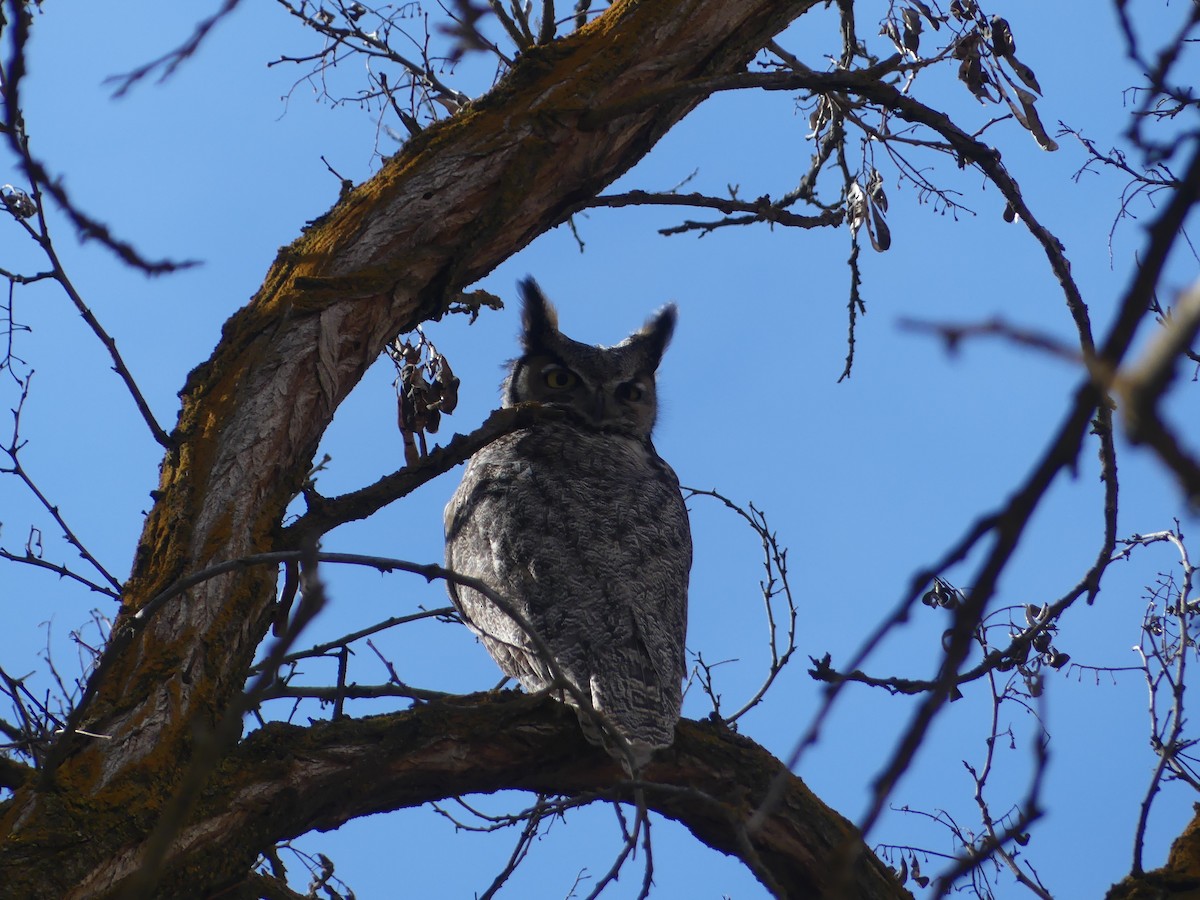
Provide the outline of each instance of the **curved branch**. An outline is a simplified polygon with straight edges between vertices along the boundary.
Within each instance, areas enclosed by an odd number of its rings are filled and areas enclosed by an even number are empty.
[[[197,814],[174,841],[168,855],[168,873],[159,890],[163,896],[188,896],[186,878],[200,866],[219,870],[212,885],[233,885],[245,878],[259,850],[314,829],[331,830],[356,817],[408,807],[465,794],[514,789],[539,793],[632,801],[635,785],[620,781],[620,770],[606,754],[588,745],[568,708],[544,697],[504,692],[453,698],[392,715],[321,723],[305,728],[274,722],[249,737],[233,752],[207,790]],[[910,896],[863,842],[852,825],[813,795],[798,777],[786,774],[785,802],[753,832],[746,820],[783,764],[756,744],[721,727],[685,720],[679,726],[674,746],[649,765],[641,784],[648,808],[683,824],[708,846],[761,867],[755,875],[774,881],[787,897],[905,898]],[[127,847],[93,873],[88,883],[118,884],[138,867],[137,852]]]

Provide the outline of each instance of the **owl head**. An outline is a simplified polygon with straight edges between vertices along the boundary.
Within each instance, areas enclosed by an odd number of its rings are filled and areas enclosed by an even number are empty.
[[[625,433],[642,438],[649,437],[656,418],[657,406],[655,374],[676,323],[676,308],[669,304],[653,316],[640,330],[613,347],[592,346],[572,340],[559,332],[556,310],[532,278],[519,283],[523,300],[523,355],[515,361],[503,386],[503,406],[510,406],[529,400],[573,410],[585,426],[604,431]]]

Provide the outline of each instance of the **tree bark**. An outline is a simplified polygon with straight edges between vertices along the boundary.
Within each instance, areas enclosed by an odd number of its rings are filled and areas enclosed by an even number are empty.
[[[624,777],[612,759],[586,742],[571,710],[547,698],[506,692],[456,698],[391,715],[320,723],[307,728],[274,722],[249,737],[228,756],[205,790],[194,819],[178,833],[169,850],[168,876],[159,891],[174,898],[203,897],[214,888],[230,889],[246,879],[260,845],[318,830],[331,830],[356,817],[434,802],[461,794],[513,789],[568,796],[591,793],[632,802],[631,792],[612,788]],[[813,795],[798,778],[786,774],[781,763],[753,743],[717,724],[683,721],[672,749],[661,754],[646,772],[646,806],[682,823],[711,848],[749,860],[760,878],[786,897],[905,898],[911,896],[863,845],[857,829]],[[93,880],[119,883],[138,865],[135,853],[122,853],[93,871]],[[756,830],[747,826],[776,776],[782,773],[788,783],[780,801]]]
[[[1198,900],[1200,896],[1200,804],[1195,804],[1193,817],[1181,834],[1173,843],[1166,864],[1160,868],[1152,871],[1132,873],[1110,889],[1105,900]]]
[[[283,512],[302,484],[319,441],[338,406],[392,337],[444,312],[460,291],[583,204],[642,158],[701,98],[692,95],[609,117],[595,115],[687,80],[742,71],[757,50],[817,0],[618,2],[598,20],[566,39],[528,51],[501,85],[445,122],[427,129],[279,255],[254,299],[227,322],[215,353],[186,380],[179,420],[123,596],[124,610],[76,714],[43,770],[0,809],[0,894],[22,898],[103,897],[148,890],[155,876],[198,896],[246,871],[255,853],[278,840],[361,813],[345,802],[331,820],[268,748],[298,746],[378,724],[342,722],[299,732],[276,725],[237,746],[246,671],[272,620],[276,573],[259,567],[214,577],[166,603],[146,604],[181,578],[224,561],[281,548]],[[829,885],[815,873],[851,835],[810,800],[775,813],[781,824],[737,841],[730,811],[669,797],[650,801],[720,849],[741,854],[800,896],[820,896]],[[711,791],[750,790],[762,752],[741,744],[735,754],[689,736],[672,765],[655,774],[679,783],[725,776]],[[557,792],[597,785],[597,771],[564,764],[521,773],[484,754],[473,776],[492,789],[509,786]],[[403,757],[376,763],[379,777],[405,775],[409,790],[461,792],[477,782],[439,771],[435,747],[453,748],[456,735],[431,733],[420,765]],[[394,718],[395,740],[436,719],[431,711]],[[348,770],[322,784],[339,792],[363,773]],[[249,813],[258,796],[279,800],[273,810]],[[198,787],[219,763],[221,770],[201,799]],[[462,714],[484,716],[489,705],[476,702]],[[445,721],[468,740],[471,724]],[[235,846],[236,871],[220,861]]]

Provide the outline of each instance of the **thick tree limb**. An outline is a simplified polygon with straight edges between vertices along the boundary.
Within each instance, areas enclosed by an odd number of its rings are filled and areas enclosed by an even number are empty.
[[[35,774],[35,770],[7,756],[0,756],[0,787],[14,789],[22,785]]]
[[[547,794],[632,799],[631,787],[618,787],[622,774],[609,757],[587,744],[572,712],[547,698],[506,692],[457,698],[392,715],[324,723],[307,728],[275,723],[250,736],[231,754],[204,794],[199,815],[182,830],[170,851],[170,873],[161,888],[164,895],[179,898],[207,896],[195,890],[197,869],[218,865],[220,877],[206,880],[207,889],[231,887],[246,877],[258,853],[275,842],[315,830],[331,830],[356,817],[408,807],[463,794],[515,789]],[[797,777],[789,776],[784,803],[753,834],[746,831],[747,821],[782,765],[762,748],[718,725],[683,721],[674,746],[647,769],[644,790],[649,808],[681,822],[711,848],[751,861],[789,897],[905,898],[910,896],[862,842],[855,828],[815,797]],[[138,866],[136,849],[119,852],[90,876],[96,883],[118,883]]]

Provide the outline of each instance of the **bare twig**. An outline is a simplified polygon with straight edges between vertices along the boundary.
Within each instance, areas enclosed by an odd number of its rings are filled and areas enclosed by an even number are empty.
[[[749,224],[753,222],[766,222],[790,227],[809,228],[837,226],[845,219],[842,210],[828,211],[817,216],[804,216],[786,211],[780,204],[765,196],[749,201],[740,200],[735,197],[727,198],[713,197],[695,193],[654,193],[637,190],[619,194],[601,195],[586,202],[583,208],[604,207],[617,208],[634,205],[680,206],[711,208],[729,214],[740,212],[750,215],[704,223],[689,221],[677,226],[660,229],[661,234],[670,235],[696,230],[710,231],[723,226]]]
[[[170,77],[185,61],[196,53],[200,45],[220,20],[232,12],[241,0],[224,0],[223,4],[215,13],[199,22],[187,40],[175,49],[123,75],[110,77],[109,82],[115,85],[115,96],[120,97],[124,95],[137,83],[156,71],[161,70],[159,78],[160,82]]]
[[[519,835],[517,843],[505,865],[485,891],[479,895],[479,900],[491,900],[508,880],[527,855],[545,817],[546,795],[539,794],[534,806],[528,813],[523,827]]]
[[[741,517],[761,541],[765,578],[760,583],[767,624],[770,661],[766,677],[754,694],[733,714],[722,718],[728,724],[732,724],[761,702],[779,674],[788,663],[796,650],[796,632],[797,610],[788,579],[787,566],[787,549],[779,546],[776,533],[770,529],[765,514],[750,503],[748,511],[716,491],[684,487],[685,500],[697,495],[714,498]],[[714,701],[714,710],[719,716],[719,702],[711,683],[711,668],[698,656],[699,664],[705,669],[706,691]],[[784,601],[784,635],[780,634],[776,614],[776,601],[781,595]]]
[[[106,588],[82,576],[70,572],[64,567],[45,563],[28,548],[24,556],[5,551],[1,551],[4,558],[53,570],[61,576],[66,575],[95,591],[119,598],[122,585],[87,549],[71,527],[67,523],[58,506],[50,501],[33,480],[22,464],[19,455],[24,443],[20,438],[20,427],[21,415],[28,396],[33,372],[24,379],[21,394],[13,414],[14,423],[11,440],[0,448],[8,457],[11,464],[7,467],[0,467],[0,474],[11,474],[18,478],[57,524],[63,536],[95,570],[110,587]]]
[[[1026,871],[1017,861],[1016,855],[1008,846],[1026,837],[1025,833],[1031,824],[1041,817],[1040,797],[1041,787],[1048,764],[1049,735],[1045,730],[1040,716],[1035,717],[1036,724],[1032,745],[1034,759],[1033,774],[1026,798],[1018,805],[1016,817],[1001,831],[985,796],[985,789],[993,767],[995,750],[1000,738],[999,711],[1006,699],[1010,699],[1009,688],[998,689],[995,671],[988,673],[992,699],[991,733],[985,743],[986,748],[983,766],[978,770],[963,761],[975,784],[974,798],[984,827],[984,834],[980,840],[966,843],[963,852],[947,870],[939,875],[933,891],[934,898],[946,896],[962,876],[977,869],[984,860],[995,858],[1002,862],[1019,882],[1042,900],[1052,900],[1052,896],[1032,871]],[[978,638],[986,653],[988,645],[986,634],[981,627]],[[1037,696],[1041,696],[1040,676],[1035,675],[1032,683]]]
[[[330,651],[344,648],[357,641],[398,625],[429,618],[447,619],[457,617],[453,607],[448,606],[401,616],[392,617],[383,621],[327,642],[315,645],[307,650],[291,652],[281,657],[280,664],[284,665],[304,659],[326,656]],[[262,671],[263,663],[258,663],[251,670],[252,674]]]
[[[1140,656],[1148,690],[1151,743],[1158,757],[1147,791],[1141,802],[1133,849],[1132,875],[1137,876],[1144,872],[1143,861],[1144,839],[1152,804],[1168,775],[1186,782],[1195,790],[1200,791],[1200,775],[1184,759],[1185,752],[1195,744],[1195,739],[1184,739],[1183,731],[1187,721],[1184,706],[1187,656],[1196,651],[1191,622],[1198,610],[1193,595],[1193,581],[1196,571],[1177,525],[1175,530],[1133,536],[1125,542],[1127,549],[1162,542],[1171,543],[1179,556],[1181,576],[1178,586],[1172,578],[1162,578],[1157,588],[1152,590],[1138,645],[1133,648]],[[1164,694],[1167,710],[1160,709],[1160,698]]]
[[[554,420],[568,414],[561,409],[531,403],[494,411],[477,430],[467,435],[455,435],[445,447],[436,447],[414,465],[407,466],[367,487],[335,498],[324,498],[309,486],[304,493],[309,509],[284,531],[284,545],[295,546],[303,541],[323,534],[344,523],[364,518],[436,477],[464,462],[481,449],[500,437],[544,421]]]
[[[275,699],[312,699],[335,704],[334,719],[341,717],[340,701],[347,700],[376,699],[386,697],[404,698],[428,702],[445,699],[454,695],[447,692],[416,688],[402,683],[392,683],[376,685],[340,684],[333,686],[302,686],[288,683],[274,685],[264,690],[258,698],[263,702]]]
[[[1044,333],[1012,325],[997,317],[982,322],[957,324],[944,322],[932,322],[909,318],[900,318],[897,323],[899,328],[917,333],[932,334],[942,339],[947,352],[952,354],[958,351],[965,340],[982,337],[996,337],[1016,345],[1035,349],[1047,355],[1078,365],[1087,362],[1081,352]]]
[[[35,204],[39,227],[36,232],[23,218],[19,220],[31,234],[47,234],[41,195],[43,191],[51,197],[84,238],[97,240],[127,264],[148,274],[161,274],[192,266],[195,262],[150,261],[141,256],[132,245],[113,236],[106,225],[84,213],[69,197],[59,178],[52,177],[44,166],[32,153],[24,119],[20,88],[26,72],[26,51],[34,9],[18,0],[9,0],[7,29],[11,36],[11,52],[0,70],[3,117],[0,121],[0,133],[4,134],[30,184],[30,195]]]

